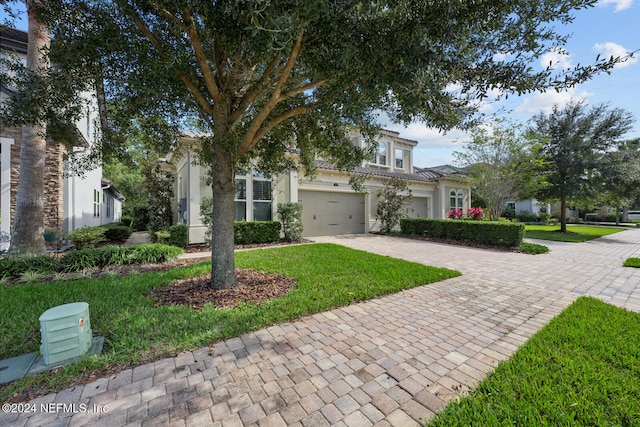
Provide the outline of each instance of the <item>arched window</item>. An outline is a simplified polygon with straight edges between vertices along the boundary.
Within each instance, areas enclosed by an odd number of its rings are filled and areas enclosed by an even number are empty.
[[[451,190],[449,195],[450,197],[450,209],[455,209],[456,207],[456,194],[455,190]]]
[[[463,192],[460,190],[458,190],[457,197],[457,207],[459,208],[463,208]]]

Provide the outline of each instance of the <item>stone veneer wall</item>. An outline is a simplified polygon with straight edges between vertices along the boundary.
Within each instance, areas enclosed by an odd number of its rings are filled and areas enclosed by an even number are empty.
[[[45,229],[52,228],[62,229],[63,221],[63,158],[65,151],[63,145],[48,141],[45,165],[44,194],[44,225]],[[19,175],[20,153],[20,146],[22,138],[22,129],[14,127],[1,127],[0,136],[14,140],[11,150],[11,222],[13,224],[15,213],[15,203],[17,192]]]

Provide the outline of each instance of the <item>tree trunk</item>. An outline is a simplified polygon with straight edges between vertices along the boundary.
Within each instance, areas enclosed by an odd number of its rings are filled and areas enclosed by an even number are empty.
[[[566,197],[562,196],[564,197],[561,197],[560,218],[560,232],[565,233],[566,233],[567,229],[566,224],[567,219],[566,218]]]
[[[22,134],[18,186],[16,198],[16,208],[9,255],[13,257],[22,257],[39,255],[47,253],[43,237],[44,227],[44,177],[46,153],[46,125],[40,124],[31,126],[24,126]],[[36,73],[49,67],[48,59],[43,52],[50,44],[49,34],[43,25],[39,22],[32,6],[33,2],[27,0],[28,18],[28,33],[27,68],[32,72]]]
[[[229,152],[221,152],[214,158],[212,166],[212,196],[213,200],[212,215],[212,257],[211,288],[216,289],[225,289],[233,286],[236,280],[235,273],[234,244],[234,228],[233,224],[235,216],[234,201],[236,188],[235,183],[235,162]]]

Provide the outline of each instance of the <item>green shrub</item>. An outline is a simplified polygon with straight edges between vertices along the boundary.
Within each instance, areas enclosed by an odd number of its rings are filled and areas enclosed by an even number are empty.
[[[164,244],[168,244],[169,240],[171,236],[169,231],[167,230],[161,230],[154,232],[150,232],[151,236],[151,239],[153,243]]]
[[[540,218],[535,214],[525,210],[526,211],[522,211],[516,215],[516,219],[521,222],[526,223],[535,223],[540,222]]]
[[[111,265],[126,265],[134,262],[131,255],[131,251],[130,247],[119,246],[115,245],[109,245],[96,249],[96,266],[102,268]]]
[[[141,244],[143,245],[130,246],[132,263],[138,264],[155,263],[162,263],[174,261],[183,252],[181,248],[174,246],[159,244]]]
[[[19,258],[4,258],[0,259],[0,277],[19,277],[28,272],[46,273],[58,271],[58,263],[56,259],[49,256],[44,255],[42,256]]]
[[[99,249],[93,248],[85,248],[83,249],[78,249],[67,252],[59,261],[60,267],[59,266],[60,271],[67,273],[79,271],[86,269],[95,267],[100,264],[100,260]]]
[[[97,227],[84,227],[73,231],[67,234],[66,238],[73,243],[77,249],[89,248],[93,248],[99,243],[106,240],[105,236],[106,230],[105,228],[99,226]]]
[[[234,223],[234,244],[244,244],[263,243],[279,241],[280,235],[281,223],[274,221],[253,221],[247,222],[243,221]]]
[[[184,225],[174,225],[169,228],[169,235],[168,244],[176,247],[185,248],[188,244],[188,227]]]
[[[120,225],[122,225],[128,227],[133,227],[134,225],[134,216],[124,215],[122,217],[121,215]]]
[[[417,218],[405,218],[401,220],[401,234],[425,236],[435,238],[458,240],[505,247],[520,247],[524,234],[524,225],[520,223],[516,223],[485,221],[463,221]]]
[[[281,222],[285,240],[292,242],[301,241],[303,229],[302,222],[302,204],[294,202],[288,203],[279,203],[277,206],[277,216]]]
[[[101,226],[106,230],[105,234],[105,238],[109,241],[114,242],[123,242],[127,240],[133,231],[133,229],[129,227],[121,225],[118,223],[114,223]]]
[[[526,242],[522,242],[520,247],[520,251],[523,253],[530,254],[538,254],[547,253],[549,250],[547,246],[532,243]]]
[[[105,246],[98,248],[90,248],[79,250],[73,250],[66,253],[60,260],[60,271],[69,273],[95,267],[101,268],[112,265],[142,264],[151,263],[161,263],[173,261],[183,252],[180,248],[173,246],[158,244],[145,244],[140,245],[124,247],[112,245]]]

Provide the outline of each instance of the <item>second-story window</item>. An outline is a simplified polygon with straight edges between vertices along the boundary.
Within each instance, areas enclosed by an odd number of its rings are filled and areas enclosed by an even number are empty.
[[[404,150],[400,149],[396,149],[395,152],[395,167],[398,169],[404,169]]]
[[[374,164],[383,165],[387,165],[387,144],[383,142],[380,142],[378,147],[378,151],[372,157],[370,161],[370,163]]]

